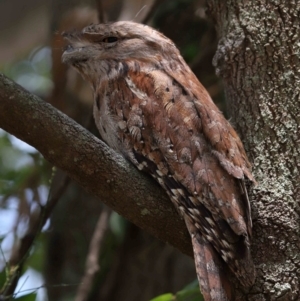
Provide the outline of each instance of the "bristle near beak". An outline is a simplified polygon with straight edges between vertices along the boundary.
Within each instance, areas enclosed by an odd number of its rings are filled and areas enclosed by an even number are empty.
[[[86,46],[86,44],[83,39],[82,32],[80,31],[72,30],[74,31],[62,32],[62,34],[63,38],[67,41],[62,57],[62,62],[65,63],[74,65],[74,63],[81,61],[86,61],[86,57],[82,51]]]

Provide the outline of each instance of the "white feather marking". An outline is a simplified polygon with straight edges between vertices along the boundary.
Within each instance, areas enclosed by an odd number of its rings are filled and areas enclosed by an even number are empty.
[[[147,94],[137,88],[135,84],[131,79],[131,78],[127,76],[128,77],[125,77],[126,82],[131,91],[139,98],[145,100],[148,98]]]
[[[137,167],[139,170],[143,170],[144,167],[147,167],[147,162],[145,161],[137,165]]]
[[[199,215],[199,210],[194,208],[188,208],[189,213],[190,212],[195,216]]]
[[[156,170],[156,172],[160,177],[161,175],[161,177],[165,175],[159,170]]]
[[[230,249],[230,246],[226,240],[222,239],[222,241],[221,239],[222,243],[226,248]]]
[[[127,124],[126,121],[122,120],[118,122],[118,126],[122,131],[126,129],[127,128]]]
[[[208,217],[205,217],[205,218],[210,225],[213,226],[214,226],[214,223],[212,219]]]
[[[191,202],[195,205],[197,205],[198,201],[197,202],[197,198],[193,197],[190,196],[189,198]]]
[[[159,183],[160,184],[163,186],[164,184],[164,180],[163,182],[162,178],[158,177],[156,179]]]

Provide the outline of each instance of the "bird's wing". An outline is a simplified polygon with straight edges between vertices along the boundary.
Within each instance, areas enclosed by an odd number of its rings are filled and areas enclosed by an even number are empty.
[[[214,103],[206,90],[186,64],[183,61],[178,65],[187,70],[184,72],[180,72],[180,67],[179,70],[165,66],[165,70],[170,77],[177,81],[180,86],[192,97],[197,111],[201,120],[203,132],[214,148],[213,152],[218,159],[223,168],[230,174],[239,179],[243,179],[245,176],[254,183],[256,182],[250,170],[251,166],[244,149],[242,142],[236,132],[228,121],[224,117]]]

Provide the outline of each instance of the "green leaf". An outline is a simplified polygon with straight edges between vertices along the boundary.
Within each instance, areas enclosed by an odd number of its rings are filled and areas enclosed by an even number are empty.
[[[113,233],[115,236],[118,242],[122,242],[125,237],[125,235],[127,228],[127,221],[121,216],[115,212],[112,212],[109,222],[110,228]]]
[[[196,280],[186,286],[180,291],[176,293],[176,301],[204,301],[204,299],[200,291],[199,286],[197,279]]]
[[[170,293],[166,293],[168,294],[164,294],[154,298],[154,299],[149,300],[151,301],[174,301],[175,299],[174,300],[174,295]]]
[[[20,296],[22,297],[16,298],[13,300],[20,301],[35,301],[36,299],[36,295],[35,293],[31,293],[31,294]]]
[[[1,290],[6,281],[6,269],[3,269],[0,274],[0,290]]]
[[[36,239],[33,247],[31,250],[30,255],[27,260],[25,266],[27,268],[29,267],[34,269],[39,272],[43,271],[45,261],[46,243],[46,238],[45,236],[42,232]]]
[[[164,294],[150,300],[151,301],[204,301],[204,299],[200,291],[199,286],[197,279],[196,280],[192,282],[179,291],[174,295],[170,293]]]
[[[176,301],[204,301],[204,299],[201,293],[200,292],[199,288],[194,288],[196,289],[183,290],[177,293],[176,296]]]
[[[190,283],[183,288],[182,290],[186,290],[197,289],[199,290],[199,284],[197,279],[196,279]]]

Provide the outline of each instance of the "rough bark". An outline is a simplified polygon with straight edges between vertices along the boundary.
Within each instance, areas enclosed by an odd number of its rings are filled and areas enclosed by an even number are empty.
[[[220,40],[214,60],[217,73],[223,78],[226,95],[232,117],[245,142],[247,151],[253,163],[254,173],[259,184],[251,193],[254,226],[252,248],[257,270],[257,282],[248,294],[241,293],[240,300],[300,300],[300,237],[299,233],[300,169],[300,95],[300,68],[299,55],[300,51],[299,32],[300,2],[291,0],[242,0],[209,0],[209,12],[215,20]]]
[[[36,148],[49,162],[65,171],[70,177],[81,185],[85,190],[98,197],[111,208],[149,233],[163,241],[167,242],[187,254],[192,255],[190,239],[184,223],[176,212],[163,189],[150,178],[137,170],[124,159],[109,148],[105,144],[74,121],[45,102],[25,90],[4,76],[0,74],[0,127]]]

